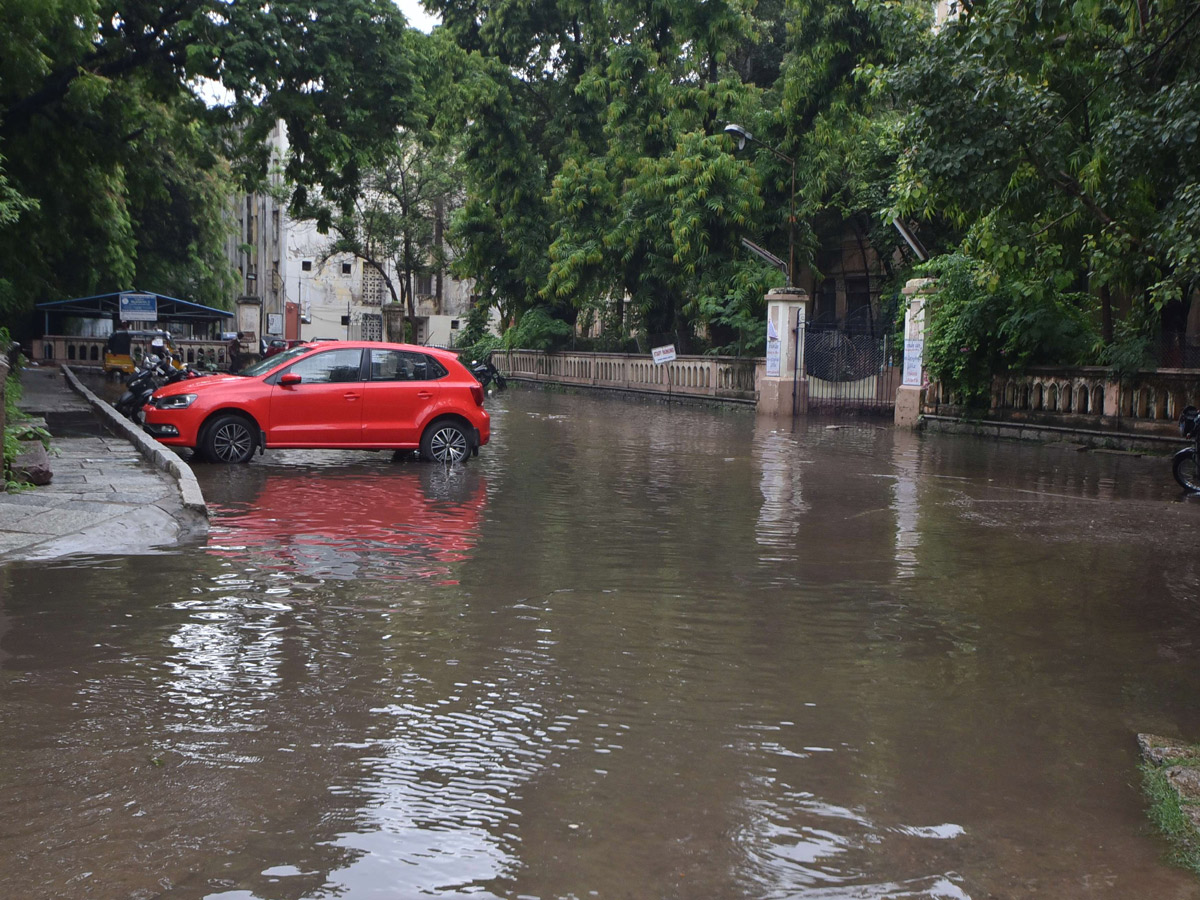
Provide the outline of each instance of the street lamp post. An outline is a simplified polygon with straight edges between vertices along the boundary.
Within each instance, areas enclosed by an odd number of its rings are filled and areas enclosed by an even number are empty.
[[[736,139],[738,151],[743,149],[748,141],[763,147],[775,156],[790,165],[791,173],[791,185],[789,199],[788,240],[789,240],[788,261],[786,275],[788,288],[795,287],[794,270],[795,194],[796,160],[768,144],[757,139],[742,126],[732,123],[725,126],[724,131]]]

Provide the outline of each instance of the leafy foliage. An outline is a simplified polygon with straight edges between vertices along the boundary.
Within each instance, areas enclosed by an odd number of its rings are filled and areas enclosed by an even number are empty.
[[[560,319],[554,318],[545,307],[534,307],[524,313],[519,323],[504,334],[502,344],[507,349],[528,349],[548,351],[560,349],[567,345],[574,333],[570,324]]]
[[[44,427],[31,423],[18,406],[22,394],[19,373],[24,361],[22,356],[15,359],[17,364],[10,369],[4,385],[4,428],[2,438],[2,463],[3,489],[7,492],[18,491],[30,486],[14,474],[12,467],[23,448],[23,442],[37,440],[50,450],[50,436]],[[12,344],[10,333],[6,328],[0,326],[0,350],[7,350]]]
[[[0,193],[0,314],[21,327],[34,301],[140,286],[222,306],[231,295],[232,275],[224,254],[226,204],[235,184],[260,183],[267,166],[260,139],[283,118],[293,139],[286,169],[300,204],[318,183],[324,196],[346,204],[356,195],[365,160],[390,140],[421,97],[413,78],[403,18],[389,0],[307,0],[303,2],[229,3],[222,0],[8,0],[0,6],[0,151],[6,160]],[[198,95],[204,84],[218,85],[229,101],[206,107]]]
[[[992,374],[1038,364],[1075,364],[1083,361],[1095,342],[1092,299],[1086,295],[1059,292],[1041,283],[1000,279],[988,266],[967,256],[957,254],[938,257],[922,268],[922,274],[938,278],[937,299],[926,307],[925,362],[929,372],[968,407],[986,407],[990,399]]]
[[[336,236],[325,252],[327,256],[347,252],[361,259],[383,278],[393,302],[403,304],[410,318],[416,316],[413,277],[434,274],[444,269],[442,231],[446,208],[457,200],[460,173],[453,157],[438,152],[428,140],[403,131],[363,178],[361,192],[351,209],[338,212],[328,210],[319,202],[306,210],[316,219],[332,218],[331,229]]]
[[[1164,767],[1145,763],[1140,766],[1142,777],[1142,789],[1150,804],[1148,814],[1151,821],[1168,840],[1171,846],[1170,859],[1173,864],[1200,875],[1200,834],[1182,803],[1179,795],[1166,776]],[[1195,767],[1195,759],[1171,760],[1172,765]]]
[[[928,51],[894,67],[889,83],[907,109],[902,132],[903,153],[893,199],[900,213],[920,218],[945,217],[967,232],[966,250],[992,266],[1003,278],[1035,276],[1107,296],[1103,288],[1129,298],[1147,297],[1156,309],[1191,292],[1200,255],[1200,220],[1195,213],[1200,162],[1193,145],[1200,123],[1200,6],[1181,0],[1133,4],[1107,0],[1026,2],[996,0],[970,5],[929,42]],[[1105,341],[1113,337],[1114,309],[1105,301],[1102,323]]]
[[[945,372],[978,400],[989,368],[1091,357],[1122,371],[1136,365],[1165,312],[1185,322],[1200,260],[1200,6],[1189,0],[990,0],[962,5],[962,14],[934,32],[925,0],[674,0],[425,0],[444,23],[429,36],[408,29],[392,0],[175,0],[5,0],[0,14],[0,313],[16,321],[36,300],[139,284],[218,305],[231,292],[222,213],[230,189],[264,184],[263,137],[283,119],[292,145],[283,167],[293,210],[338,235],[336,248],[408,277],[438,267],[435,198],[453,196],[449,228],[455,274],[474,279],[483,314],[496,308],[510,338],[555,344],[579,322],[602,330],[601,345],[622,348],[631,335],[669,337],[684,351],[761,352],[763,295],[781,276],[743,248],[746,237],[794,263],[809,287],[843,271],[847,257],[878,261],[875,282],[903,280],[914,259],[897,242],[893,216],[918,225],[925,245],[940,253],[957,325],[945,321]],[[732,122],[757,136],[741,154],[722,132]],[[415,311],[403,276],[392,295]]]

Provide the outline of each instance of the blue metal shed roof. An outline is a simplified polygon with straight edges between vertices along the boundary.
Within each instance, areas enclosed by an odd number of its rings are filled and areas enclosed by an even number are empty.
[[[119,311],[119,299],[122,294],[129,293],[151,294],[157,298],[160,320],[217,321],[224,318],[233,318],[235,314],[231,311],[219,309],[149,291],[119,291],[83,297],[37,303],[35,308],[43,312],[96,318],[109,317]]]

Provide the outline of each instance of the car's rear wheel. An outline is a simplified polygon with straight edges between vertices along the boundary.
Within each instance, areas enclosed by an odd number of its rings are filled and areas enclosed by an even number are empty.
[[[257,445],[256,431],[252,423],[244,417],[236,414],[227,414],[216,417],[205,429],[198,449],[204,457],[215,462],[230,464],[239,464],[248,462],[252,457]]]
[[[472,440],[465,426],[451,419],[440,419],[431,424],[422,435],[420,453],[423,460],[430,462],[455,463],[463,460],[470,455],[472,448]]]

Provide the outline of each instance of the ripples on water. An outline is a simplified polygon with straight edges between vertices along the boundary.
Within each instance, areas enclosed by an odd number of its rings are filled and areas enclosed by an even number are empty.
[[[1191,882],[1159,866],[1131,781],[1131,731],[1194,724],[1194,676],[1160,662],[1165,651],[1191,661],[1189,602],[1195,567],[1180,557],[1178,579],[1145,562],[1146,518],[1161,521],[1164,504],[1132,462],[919,438],[867,424],[788,431],[745,414],[516,392],[494,401],[495,438],[469,466],[446,469],[369,454],[273,452],[245,467],[196,466],[214,517],[203,554],[87,561],[11,573],[27,600],[8,605],[13,634],[5,639],[5,759],[11,761],[0,807],[17,836],[0,839],[0,881],[24,896],[154,896],[233,898],[415,897],[944,898],[1091,896],[1193,897]],[[1093,542],[1092,512],[1132,546]],[[1101,502],[1149,513],[1115,521]]]

